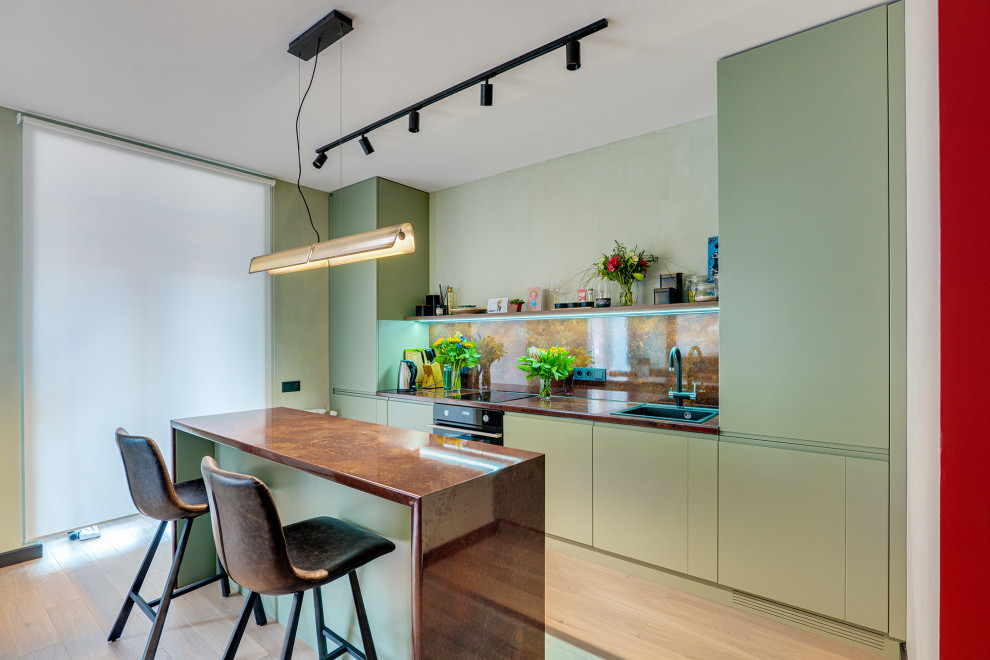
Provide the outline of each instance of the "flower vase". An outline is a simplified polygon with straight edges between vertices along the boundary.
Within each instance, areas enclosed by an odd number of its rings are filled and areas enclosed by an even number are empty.
[[[549,401],[551,394],[551,386],[553,379],[551,378],[546,378],[540,377],[540,383],[539,398],[543,401]]]
[[[450,366],[452,367],[451,380],[449,391],[456,392],[460,390],[461,386],[461,371],[462,367],[459,363],[455,363]]]
[[[480,370],[480,381],[479,390],[491,390],[491,365],[486,368]]]
[[[634,305],[633,291],[632,287],[634,282],[631,280],[620,283],[621,290],[619,302],[620,306],[630,306]]]

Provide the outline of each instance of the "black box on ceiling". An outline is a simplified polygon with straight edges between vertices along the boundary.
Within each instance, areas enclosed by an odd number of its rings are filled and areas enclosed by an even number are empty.
[[[307,61],[326,48],[353,30],[351,19],[338,11],[334,10],[327,15],[296,38],[291,42],[287,52]]]

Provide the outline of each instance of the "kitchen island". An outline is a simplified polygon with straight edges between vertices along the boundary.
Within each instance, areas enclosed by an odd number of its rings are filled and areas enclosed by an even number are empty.
[[[544,457],[540,454],[284,408],[261,410],[173,420],[173,466],[177,480],[196,478],[203,455],[212,455],[224,469],[255,474],[272,488],[284,524],[315,515],[335,515],[392,539],[398,550],[366,566],[359,573],[380,658],[462,658],[544,657]],[[353,607],[345,586],[335,583],[325,588],[327,625],[349,638],[358,639]],[[207,524],[194,529],[183,567],[183,582],[211,573],[214,548]],[[282,619],[289,607],[275,598],[264,597],[266,612]],[[303,614],[299,636],[310,644],[316,639],[311,617]]]

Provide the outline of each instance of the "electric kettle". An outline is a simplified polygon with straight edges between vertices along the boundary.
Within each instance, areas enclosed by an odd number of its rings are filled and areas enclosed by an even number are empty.
[[[408,392],[416,390],[417,365],[412,361],[407,360],[400,360],[397,389],[401,392]]]

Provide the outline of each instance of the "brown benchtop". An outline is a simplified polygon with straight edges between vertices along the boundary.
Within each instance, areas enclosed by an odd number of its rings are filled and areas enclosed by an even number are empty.
[[[531,452],[446,437],[287,408],[266,409],[172,420],[172,428],[205,438],[278,463],[292,467],[395,502],[412,505],[422,498],[495,471],[542,456]]]
[[[450,395],[441,390],[418,390],[414,392],[397,392],[393,390],[377,391],[378,396],[422,402],[429,401],[500,410],[508,412],[542,415],[626,425],[704,434],[719,434],[718,416],[702,423],[682,423],[670,420],[614,415],[613,413],[644,402],[562,396],[552,396],[549,401],[542,401],[535,395],[502,403],[483,402],[460,399],[456,394]],[[478,391],[462,389],[460,393],[469,394]]]

